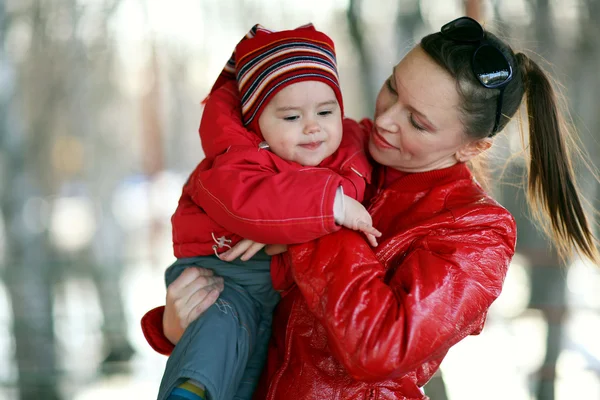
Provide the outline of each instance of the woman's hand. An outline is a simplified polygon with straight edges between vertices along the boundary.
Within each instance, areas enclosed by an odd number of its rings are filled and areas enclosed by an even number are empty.
[[[213,271],[203,268],[194,267],[185,269],[179,277],[168,286],[167,291],[165,311],[163,317],[163,330],[166,338],[173,344],[177,344],[188,325],[206,311],[218,298],[224,287],[223,278],[213,275]]]
[[[272,256],[280,254],[285,252],[288,250],[288,246],[283,244],[270,244],[272,245],[267,245],[265,248],[265,253],[270,256]]]
[[[243,239],[235,245],[230,249],[225,252],[220,254],[219,258],[224,261],[230,262],[234,260],[240,256],[242,261],[247,261],[252,257],[266,245],[261,243],[256,242],[249,239]]]
[[[219,255],[221,260],[231,262],[241,255],[241,261],[247,261],[252,257],[260,250],[264,248],[267,255],[271,256],[283,253],[283,252],[287,251],[287,245],[277,244],[266,245],[261,243],[255,242],[249,239],[244,239],[227,251]]]

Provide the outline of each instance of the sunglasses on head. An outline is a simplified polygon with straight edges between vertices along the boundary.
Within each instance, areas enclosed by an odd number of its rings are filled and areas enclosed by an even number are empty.
[[[512,79],[513,75],[513,70],[506,56],[496,47],[486,40],[485,36],[485,32],[481,25],[475,20],[469,17],[461,17],[444,25],[441,29],[441,34],[445,37],[456,42],[472,44],[477,46],[473,54],[471,63],[473,72],[481,85],[487,88],[500,90],[497,103],[495,122],[490,137],[496,134],[500,122],[504,89]]]

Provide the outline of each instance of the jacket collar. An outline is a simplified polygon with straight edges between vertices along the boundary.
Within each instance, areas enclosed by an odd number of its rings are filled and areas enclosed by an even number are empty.
[[[467,179],[472,179],[472,175],[468,167],[465,163],[459,163],[447,168],[417,173],[399,174],[399,178],[386,188],[383,187],[386,180],[385,174],[388,168],[379,168],[378,187],[379,191],[387,189],[394,191],[420,191],[428,189],[458,180]],[[388,172],[394,174],[394,171]]]

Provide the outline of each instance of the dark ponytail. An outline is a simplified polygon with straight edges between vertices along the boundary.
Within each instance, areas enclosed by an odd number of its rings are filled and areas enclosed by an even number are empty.
[[[564,257],[571,255],[573,246],[596,263],[600,262],[595,239],[590,229],[578,192],[569,150],[570,145],[567,141],[571,134],[570,129],[559,110],[557,97],[551,83],[543,70],[525,54],[519,53],[515,56],[522,75],[525,88],[529,131],[529,153],[530,153],[527,197],[535,218],[540,222],[546,233],[552,236],[559,253]],[[549,217],[549,224],[544,222],[543,214]]]
[[[534,216],[548,236],[552,237],[559,254],[564,258],[570,257],[574,249],[599,264],[600,258],[594,237],[591,231],[578,193],[568,146],[572,132],[563,117],[558,105],[557,97],[546,74],[537,64],[521,53],[516,54],[506,43],[491,33],[486,31],[486,40],[504,54],[516,73],[505,88],[499,130],[503,129],[517,112],[525,94],[527,98],[530,160],[527,197]],[[497,101],[501,90],[485,88],[478,82],[471,65],[474,48],[473,44],[456,42],[438,33],[434,33],[423,38],[420,45],[426,53],[456,79],[458,92],[461,99],[461,115],[466,134],[473,140],[479,140],[490,136],[495,121]]]

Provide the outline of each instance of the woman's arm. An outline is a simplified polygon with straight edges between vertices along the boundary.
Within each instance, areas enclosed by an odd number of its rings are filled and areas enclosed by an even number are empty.
[[[388,274],[369,246],[362,237],[351,231],[343,230],[307,244],[290,246],[288,253],[292,263],[293,275],[311,310],[326,329],[331,349],[353,377],[360,380],[376,380],[401,376],[428,361],[438,359],[446,354],[449,348],[469,334],[479,333],[490,304],[499,296],[509,262],[514,252],[514,222],[507,212],[507,220],[492,227],[473,226],[450,232],[429,235],[415,241],[411,249]]]

